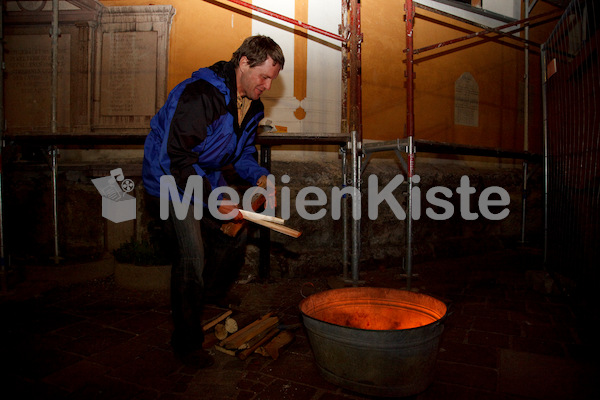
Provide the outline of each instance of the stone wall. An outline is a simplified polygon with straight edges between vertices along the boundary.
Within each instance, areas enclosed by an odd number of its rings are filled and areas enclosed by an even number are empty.
[[[511,167],[500,167],[496,164],[482,163],[476,167],[469,166],[462,162],[425,160],[418,163],[416,169],[421,181],[417,186],[421,192],[421,218],[413,221],[413,262],[478,253],[515,244],[521,240],[522,198],[522,167],[517,163]],[[270,234],[274,249],[271,257],[272,271],[281,270],[282,274],[299,275],[314,274],[320,271],[342,271],[342,244],[343,222],[331,218],[331,197],[326,206],[306,207],[312,213],[323,207],[327,210],[325,217],[317,221],[309,221],[298,217],[293,203],[291,218],[286,224],[303,232],[301,238],[295,239],[275,233]],[[398,218],[386,202],[379,205],[378,219],[370,220],[368,210],[368,179],[372,174],[378,177],[380,191],[399,174],[406,176],[395,159],[375,159],[368,164],[362,175],[363,181],[361,216],[360,268],[374,267],[383,263],[402,264],[406,253],[406,220]],[[318,186],[329,194],[332,186],[339,186],[341,181],[340,162],[330,161],[313,162],[308,163],[296,162],[278,162],[273,164],[272,171],[278,178],[285,173],[291,177],[289,185],[293,198],[303,186]],[[543,225],[542,180],[540,172],[530,178],[526,211],[525,240],[540,243]],[[504,188],[510,195],[509,216],[499,221],[491,221],[481,216],[478,207],[479,194],[485,189],[494,186]],[[449,199],[455,211],[451,218],[441,221],[431,219],[425,213],[425,209],[431,206],[426,200],[426,192],[434,186],[445,186],[454,191],[453,196]],[[462,176],[469,177],[470,185],[477,191],[470,196],[470,212],[480,214],[477,219],[469,221],[463,219],[460,212],[460,196],[456,192]],[[401,185],[392,192],[401,207],[406,213],[407,207],[406,185]],[[351,242],[351,219],[346,227]],[[490,208],[496,214],[504,207]],[[436,209],[440,215],[443,210]],[[413,203],[417,201],[415,193]]]
[[[413,221],[413,262],[477,253],[516,244],[521,238],[521,202],[522,170],[518,162],[508,168],[488,163],[475,167],[456,161],[430,161],[422,158],[417,161],[416,171],[420,178],[422,214],[420,219]],[[122,243],[134,238],[139,240],[148,238],[152,229],[156,229],[156,219],[149,213],[140,175],[142,165],[116,163],[109,165],[60,165],[58,179],[59,233],[60,255],[66,260],[95,259],[108,255]],[[341,184],[341,169],[339,160],[273,161],[272,170],[277,180],[279,214],[283,205],[281,193],[289,189],[291,214],[285,225],[303,232],[297,239],[271,231],[271,274],[278,276],[312,276],[316,274],[342,272],[343,219],[333,219],[331,189]],[[27,163],[10,163],[4,172],[6,198],[4,206],[6,251],[13,262],[43,262],[53,256],[52,196],[50,171],[47,165]],[[374,159],[367,166],[363,175],[361,234],[361,268],[369,268],[385,263],[401,264],[406,253],[406,221],[397,218],[387,203],[380,204],[378,218],[372,221],[368,215],[368,179],[371,174],[378,177],[380,190],[399,174],[404,174],[395,159]],[[101,196],[92,184],[91,179],[110,174],[110,169],[122,166],[125,176],[137,183],[133,195],[137,201],[137,219],[115,224],[101,216]],[[477,200],[482,190],[494,186],[501,186],[510,194],[509,216],[499,221],[489,221],[481,216],[471,221],[465,221],[460,214],[460,196],[455,192],[462,176],[467,176],[476,193],[472,194],[470,211],[479,214]],[[530,178],[527,207],[526,240],[540,242],[542,232],[542,177],[539,172]],[[444,221],[433,220],[424,213],[428,205],[425,195],[430,188],[441,185],[450,188],[454,193],[448,201],[454,206],[454,216]],[[310,186],[321,188],[327,195],[327,205],[305,207],[307,212],[314,213],[322,208],[326,210],[325,217],[315,221],[303,219],[296,210],[296,198],[301,189]],[[258,230],[253,226],[247,258],[248,264],[258,268]],[[392,192],[399,203],[406,211],[406,188],[402,185]],[[283,175],[290,176],[289,184],[280,183]],[[348,220],[348,239],[351,243],[351,221]],[[491,210],[499,212],[501,207]]]

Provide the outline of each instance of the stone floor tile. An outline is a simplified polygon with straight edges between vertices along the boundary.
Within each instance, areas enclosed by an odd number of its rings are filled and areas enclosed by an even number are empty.
[[[256,395],[256,400],[280,400],[284,399],[289,400],[311,400],[316,394],[318,390],[312,387],[292,382],[277,379],[269,385],[261,392]]]
[[[175,359],[169,345],[171,328],[168,293],[126,291],[116,285],[112,276],[81,283],[58,286],[39,285],[37,294],[28,286],[29,296],[20,295],[0,297],[0,388],[14,388],[24,397],[51,399],[118,399],[229,400],[286,399],[329,400],[375,400],[372,396],[361,395],[328,383],[319,374],[304,328],[296,329],[296,340],[284,349],[279,360],[254,354],[243,361],[209,348],[215,359],[215,366],[201,370],[184,366]],[[540,380],[552,379],[553,374],[535,363],[542,356],[551,356],[556,372],[570,365],[583,376],[598,375],[588,362],[594,359],[597,340],[595,327],[590,316],[571,299],[540,293],[529,287],[525,274],[534,264],[522,251],[508,249],[500,252],[456,259],[436,260],[414,266],[419,275],[413,279],[413,288],[448,302],[449,311],[441,341],[433,384],[423,393],[413,396],[409,400],[452,399],[485,400],[530,400],[536,396],[527,392],[527,384],[518,381],[516,363],[524,374]],[[278,278],[235,285],[232,291],[243,299],[238,312],[260,315],[273,311],[284,324],[301,323],[298,303],[306,296],[329,289],[329,282],[339,281],[339,276],[321,276],[309,278]],[[372,286],[405,288],[406,277],[400,267],[382,262],[360,271],[360,278]],[[564,372],[563,394],[567,399],[578,393],[573,385],[578,377]],[[501,356],[505,350],[522,353],[517,360]]]
[[[66,390],[72,392],[92,383],[96,383],[101,379],[108,369],[106,366],[85,360],[81,361],[57,371],[43,379],[44,382],[49,383]]]
[[[481,346],[450,342],[444,342],[443,347],[440,347],[438,354],[438,359],[445,361],[489,368],[497,368],[498,358],[497,349],[484,346]]]
[[[89,356],[104,350],[108,348],[122,343],[134,337],[133,334],[110,328],[100,327],[95,331],[90,333],[64,345],[61,349],[85,356]]]
[[[496,369],[481,367],[472,365],[446,362],[438,362],[436,372],[436,381],[478,389],[490,391],[496,391],[498,382],[498,373]]]

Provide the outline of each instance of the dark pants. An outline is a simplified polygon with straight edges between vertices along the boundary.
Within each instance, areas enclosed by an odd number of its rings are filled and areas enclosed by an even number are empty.
[[[195,220],[193,213],[193,205],[190,205],[186,218],[179,220],[176,216],[170,203],[169,221],[177,241],[177,254],[173,263],[171,275],[171,305],[174,330],[172,337],[172,344],[174,351],[184,353],[193,351],[202,347],[204,336],[202,325],[203,308],[205,303],[218,301],[225,297],[231,286],[237,278],[244,263],[247,234],[245,229],[241,230],[235,238],[223,234],[220,230],[220,222],[205,213],[201,220]]]

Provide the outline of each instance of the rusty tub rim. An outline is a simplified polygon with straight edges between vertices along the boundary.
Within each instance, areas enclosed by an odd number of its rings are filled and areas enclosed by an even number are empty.
[[[449,305],[445,302],[429,294],[419,293],[404,289],[384,287],[347,287],[330,289],[308,295],[299,302],[299,309],[302,316],[330,326],[365,332],[396,332],[400,331],[405,332],[443,324],[449,315]],[[343,292],[341,291],[352,292],[358,291],[372,293],[379,293],[383,292],[400,294],[415,297],[425,298],[443,307],[443,314],[438,318],[439,313],[434,310],[430,309],[426,314],[432,317],[433,321],[427,324],[409,328],[391,329],[368,329],[335,323],[321,319],[309,314],[305,308],[309,302],[313,301],[318,298],[324,297],[333,292]],[[348,303],[353,302],[360,302],[361,296],[348,300]],[[421,306],[419,308],[423,311],[427,309]],[[410,305],[416,305],[414,302]],[[362,297],[367,299],[368,296]],[[375,295],[370,298],[375,298]],[[384,303],[379,304],[386,305]]]

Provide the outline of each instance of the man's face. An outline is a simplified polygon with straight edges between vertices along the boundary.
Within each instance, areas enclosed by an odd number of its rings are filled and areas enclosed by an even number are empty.
[[[261,64],[254,67],[250,67],[247,59],[244,55],[240,60],[237,81],[238,94],[245,96],[253,100],[258,100],[263,92],[270,89],[273,80],[276,79],[281,68],[279,64],[273,66],[273,60],[269,57]]]

